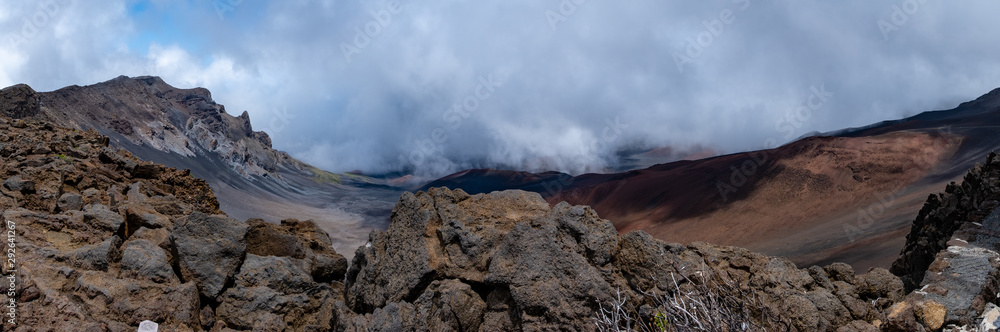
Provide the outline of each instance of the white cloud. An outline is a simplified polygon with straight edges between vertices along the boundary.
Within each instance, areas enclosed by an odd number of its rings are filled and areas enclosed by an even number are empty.
[[[1000,85],[1000,45],[987,38],[1000,34],[992,16],[1000,5],[982,0],[955,6],[928,1],[885,39],[876,22],[891,19],[895,2],[875,3],[860,1],[834,5],[821,2],[770,3],[766,2],[585,2],[552,28],[545,13],[559,10],[557,2],[523,2],[403,1],[405,8],[386,18],[387,2],[243,2],[220,20],[210,3],[155,3],[148,10],[168,12],[175,25],[128,16],[128,1],[114,1],[100,7],[62,0],[67,4],[29,42],[16,50],[0,39],[0,83],[26,82],[41,90],[99,82],[120,75],[156,74],[178,87],[204,86],[233,113],[250,111],[255,128],[270,131],[276,147],[331,170],[389,171],[407,166],[438,175],[461,168],[503,165],[580,172],[608,166],[615,148],[627,145],[707,144],[728,152],[762,147],[768,138],[784,139],[778,123],[808,99],[810,87],[823,85],[835,95],[796,129],[793,135],[866,124],[927,110],[951,107]],[[503,83],[455,128],[445,116],[446,110],[475,94],[480,77],[492,74]],[[40,8],[34,3],[0,0],[0,31],[15,31]],[[402,162],[440,127],[450,137],[412,166]],[[346,62],[342,46],[349,44],[371,23],[379,30]],[[629,125],[614,141],[592,148],[611,118]],[[130,49],[131,38],[163,28],[148,48]],[[679,72],[674,54],[686,55],[689,48],[700,51]],[[717,23],[729,9],[732,23]]]

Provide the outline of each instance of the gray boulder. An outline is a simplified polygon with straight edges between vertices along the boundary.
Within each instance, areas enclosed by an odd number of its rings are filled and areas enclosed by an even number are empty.
[[[21,175],[16,175],[6,179],[3,183],[3,186],[9,190],[20,192],[24,194],[33,193],[35,190],[35,181],[23,179]]]
[[[586,220],[584,211],[567,212],[569,205],[561,204],[555,208],[552,218],[528,223],[519,223],[507,234],[494,255],[485,281],[490,284],[506,285],[517,308],[523,329],[546,330],[569,328],[579,331],[590,329],[593,324],[586,318],[593,317],[596,303],[607,303],[616,289],[603,275],[600,267],[593,265],[588,259],[588,252],[607,264],[617,245],[617,234],[611,233],[612,240],[592,239],[607,231],[599,219]],[[571,218],[575,215],[581,218]]]
[[[194,212],[189,216],[179,219],[171,235],[171,241],[176,252],[182,282],[194,281],[202,295],[208,298],[215,299],[220,295],[225,285],[232,277],[245,256],[247,225],[240,221],[220,215],[207,215],[200,212]]]
[[[199,310],[198,290],[193,283],[166,285],[143,280],[114,278],[100,272],[84,271],[72,284],[75,297],[85,304],[88,313],[118,317],[117,322],[126,324],[133,329],[144,320],[148,320],[196,326]]]
[[[427,329],[431,331],[479,331],[487,305],[480,296],[472,290],[471,286],[458,280],[449,279],[445,280],[434,281],[428,288],[417,300],[414,304],[418,317],[423,319]]]
[[[83,221],[87,224],[100,230],[108,232],[117,232],[124,222],[124,218],[119,213],[111,211],[107,206],[100,204],[95,204],[84,207]]]
[[[234,286],[226,290],[220,297],[220,304],[216,311],[217,319],[223,320],[231,327],[250,329],[261,325],[290,327],[294,330],[330,330],[333,316],[333,308],[327,304],[332,300],[332,290],[329,286],[314,282],[311,276],[288,257],[262,256],[248,254],[235,279]],[[269,315],[277,315],[280,322],[268,322]]]
[[[37,93],[30,86],[23,84],[17,84],[0,90],[0,115],[6,116],[11,118],[16,119],[32,116],[38,114],[40,110],[40,100]]]
[[[393,210],[389,229],[385,232],[372,232],[368,243],[357,250],[346,280],[346,304],[357,312],[367,313],[388,303],[416,299],[434,279],[460,279],[481,282],[485,279],[493,253],[509,231],[517,224],[543,218],[549,213],[549,207],[538,194],[519,191],[509,191],[471,196],[462,191],[433,188],[426,193],[404,193]]]
[[[57,207],[62,211],[67,211],[80,210],[83,206],[83,201],[82,197],[78,194],[72,193],[65,193],[58,198],[57,203]]]
[[[69,253],[70,260],[76,267],[88,270],[97,270],[106,271],[111,263],[120,255],[119,247],[123,241],[116,235],[100,243],[85,246],[77,249]]]
[[[126,274],[160,283],[165,283],[178,280],[168,261],[168,257],[165,251],[149,240],[141,239],[131,239],[123,247],[121,264],[122,272]]]
[[[280,225],[269,223],[259,219],[251,219],[247,221],[249,228],[247,239],[247,253],[262,256],[276,256],[293,258],[304,270],[309,271],[315,281],[320,282],[342,281],[347,269],[347,260],[333,249],[329,235],[323,231],[312,221],[299,221],[295,219],[282,220]]]

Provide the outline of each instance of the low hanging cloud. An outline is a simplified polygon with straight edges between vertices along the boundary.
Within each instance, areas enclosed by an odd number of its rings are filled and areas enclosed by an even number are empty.
[[[752,0],[690,2],[566,0],[558,1],[227,1],[107,1],[99,9],[77,0],[16,1],[0,0],[0,85],[27,83],[42,91],[74,84],[91,84],[122,75],[158,75],[177,87],[204,86],[233,113],[249,111],[255,128],[271,133],[275,147],[330,171],[392,172],[402,170],[435,177],[465,168],[488,167],[592,173],[614,166],[617,150],[664,146],[710,146],[721,152],[736,152],[783,143],[807,133],[862,125],[936,109],[946,109],[1000,86],[1000,46],[989,37],[1000,35],[1000,26],[993,17],[1000,3],[974,0],[957,7],[931,0],[821,2],[805,1],[775,3]]]

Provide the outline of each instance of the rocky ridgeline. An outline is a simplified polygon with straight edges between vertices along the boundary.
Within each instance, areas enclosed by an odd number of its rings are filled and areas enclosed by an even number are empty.
[[[285,167],[301,170],[305,166],[283,152],[271,149],[271,140],[267,133],[253,130],[246,110],[238,116],[229,115],[223,105],[216,103],[208,90],[203,88],[179,89],[171,86],[158,77],[147,76],[132,78],[121,76],[109,81],[87,86],[71,86],[50,92],[37,93],[29,86],[21,84],[5,88],[0,97],[17,109],[8,115],[14,118],[30,117],[35,120],[47,121],[60,126],[84,130],[95,129],[101,133],[149,149],[185,157],[204,155],[215,156],[241,176],[276,176],[280,168]]]

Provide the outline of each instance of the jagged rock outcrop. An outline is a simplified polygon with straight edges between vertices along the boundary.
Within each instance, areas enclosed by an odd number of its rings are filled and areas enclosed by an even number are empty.
[[[987,318],[990,306],[996,308],[995,304],[1000,296],[1000,203],[1000,157],[991,152],[984,164],[975,166],[964,178],[962,184],[949,183],[944,193],[930,195],[914,222],[899,259],[893,263],[892,272],[900,276],[910,293],[905,300],[891,307],[888,324],[898,330],[911,330],[917,321],[932,330],[944,326],[947,330],[978,326],[983,330],[995,323],[995,318]]]
[[[235,285],[222,293],[221,304],[215,312],[226,322],[228,327],[236,329],[261,329],[265,326],[271,326],[265,330],[281,331],[286,330],[329,330],[333,315],[333,307],[329,305],[337,293],[329,284],[315,282],[306,271],[287,257],[267,256],[248,254],[236,276]]]
[[[903,283],[883,268],[858,276],[845,264],[799,269],[785,259],[765,256],[742,249],[699,243],[688,246],[664,243],[643,232],[631,232],[620,237],[608,221],[599,218],[591,208],[562,203],[550,208],[538,194],[519,191],[504,191],[470,196],[459,190],[432,188],[426,193],[404,194],[395,210],[387,232],[373,232],[369,243],[358,249],[345,282],[345,300],[338,314],[338,329],[347,330],[390,328],[415,331],[468,329],[464,322],[477,322],[478,331],[513,330],[595,330],[593,318],[601,306],[610,305],[617,295],[631,299],[626,308],[647,320],[664,308],[644,294],[663,294],[677,291],[676,279],[684,290],[694,286],[689,281],[714,278],[761,299],[765,307],[753,310],[772,319],[760,323],[802,331],[833,330],[845,326],[869,326],[885,319],[884,310],[903,297]],[[445,292],[460,294],[449,299],[463,303],[461,312],[444,310],[457,307],[449,302],[427,302]]]
[[[33,116],[39,113],[40,109],[40,103],[38,94],[29,86],[24,84],[20,84],[9,87],[0,90],[0,100],[5,100],[6,102],[0,104],[0,115],[16,119]]]
[[[930,195],[918,215],[914,220],[899,258],[892,264],[891,271],[902,278],[908,291],[918,288],[928,268],[935,259],[937,254],[948,247],[948,242],[959,227],[968,223],[976,223],[981,221],[999,204],[1000,195],[1000,158],[995,153],[991,153],[983,165],[976,165],[965,177],[961,184],[951,183],[945,188],[945,192]]]

